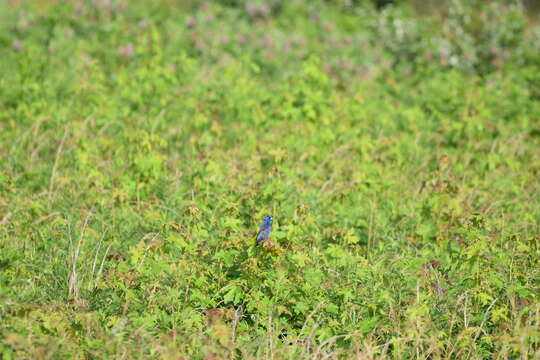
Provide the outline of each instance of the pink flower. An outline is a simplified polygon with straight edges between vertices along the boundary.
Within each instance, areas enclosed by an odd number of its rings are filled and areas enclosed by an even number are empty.
[[[247,2],[245,5],[245,9],[248,14],[252,17],[253,17],[257,16],[258,10],[254,5],[252,2]]]
[[[186,24],[189,28],[192,28],[196,26],[197,24],[196,20],[194,16],[191,16],[187,19]]]
[[[123,46],[120,47],[117,52],[118,54],[119,55],[123,57],[130,57],[134,55],[135,51],[134,47],[132,43],[128,43],[127,45]]]
[[[21,41],[17,40],[14,40],[11,46],[14,51],[19,52],[23,50],[23,46]]]

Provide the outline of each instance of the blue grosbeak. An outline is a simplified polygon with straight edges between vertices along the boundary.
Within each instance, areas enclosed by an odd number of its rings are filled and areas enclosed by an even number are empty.
[[[259,229],[259,231],[256,238],[256,244],[260,243],[266,239],[268,239],[271,231],[271,226],[272,218],[270,215],[266,214],[265,216],[264,214],[263,222]]]

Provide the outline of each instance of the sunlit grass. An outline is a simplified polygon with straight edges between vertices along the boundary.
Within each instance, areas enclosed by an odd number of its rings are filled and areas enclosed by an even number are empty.
[[[323,359],[444,358],[535,358],[540,354],[539,262],[540,78],[540,43],[517,6],[456,2],[445,18],[419,16],[409,7],[348,7],[320,2],[205,3],[95,1],[81,2],[5,3],[0,44],[0,348],[1,358]],[[273,216],[271,240],[267,247],[255,246],[255,235],[265,212]],[[462,10],[475,9],[473,20],[499,14],[493,21],[477,23],[463,16]]]

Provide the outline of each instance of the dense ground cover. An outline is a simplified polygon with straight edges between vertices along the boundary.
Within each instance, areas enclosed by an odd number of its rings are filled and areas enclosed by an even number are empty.
[[[454,1],[434,13],[421,15],[405,4],[383,7],[335,1],[236,1],[195,3],[164,1],[1,2],[0,6],[0,358],[246,359],[349,358],[532,358],[540,356],[540,230],[540,32],[517,5],[476,1]],[[274,216],[271,248],[254,247],[254,235],[265,212]]]

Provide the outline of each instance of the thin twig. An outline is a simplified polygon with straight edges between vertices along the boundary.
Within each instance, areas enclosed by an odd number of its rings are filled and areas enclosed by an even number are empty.
[[[321,301],[308,315],[300,331],[300,334],[302,334],[306,327],[308,322],[318,310],[322,305],[324,302],[325,301]],[[293,344],[296,345],[298,341],[298,337]]]
[[[107,232],[107,230],[106,228],[98,243],[93,263],[92,268],[91,274],[92,284],[90,284],[90,288],[95,282],[94,275],[96,267],[99,251],[103,242],[103,240]]]
[[[487,319],[487,316],[489,312],[497,301],[498,301],[498,298],[495,298],[489,306],[484,314],[482,322],[481,322],[479,330],[478,329],[477,333],[474,338],[473,343],[475,343],[478,338],[478,337],[482,331],[482,329]]]
[[[0,220],[0,225],[2,225],[2,226],[6,224],[9,220],[13,214],[12,212],[9,212],[3,216],[1,222]]]
[[[74,295],[75,299],[78,299],[79,295],[78,281],[77,268],[77,262],[80,251],[80,249],[86,228],[89,220],[93,213],[89,213],[86,218],[83,225],[80,235],[76,250],[71,254],[72,266],[69,281],[68,297]],[[70,247],[72,246],[71,231],[70,232]]]
[[[148,242],[148,244],[138,265],[137,264],[137,269],[141,269],[140,268],[143,264],[148,251],[151,247],[152,246],[151,243],[156,237],[160,235],[159,231],[155,233],[150,233],[145,235],[141,240],[144,240],[148,235],[153,234],[153,236]]]
[[[113,244],[109,244],[102,259],[101,265],[95,280],[94,283],[100,280],[101,275],[103,271],[104,263],[108,254],[109,251],[112,245]]]
[[[61,214],[58,212],[53,212],[49,214],[42,217],[41,217],[34,222],[33,225],[36,226],[50,219],[55,217],[56,216]]]
[[[269,340],[270,359],[271,360],[274,358],[273,339],[273,333],[272,328],[273,330],[272,323],[272,311],[270,311],[269,314],[268,322]]]
[[[316,350],[313,356],[313,358],[315,358],[316,359],[318,355],[321,351],[326,345],[331,344],[337,340],[337,339],[349,336],[350,336],[354,333],[348,333],[350,334],[346,334],[338,335],[334,336],[321,343]]]
[[[311,351],[311,346],[313,342],[313,339],[315,331],[319,326],[320,325],[319,318],[317,318],[317,320],[311,328],[309,337],[305,340],[307,340],[305,343],[304,353],[309,353],[310,349]]]
[[[242,312],[243,314],[242,306],[240,306],[234,310],[234,315],[232,325],[232,334],[231,341],[233,345],[234,347],[236,343],[236,330],[238,323],[238,322],[243,316]]]

